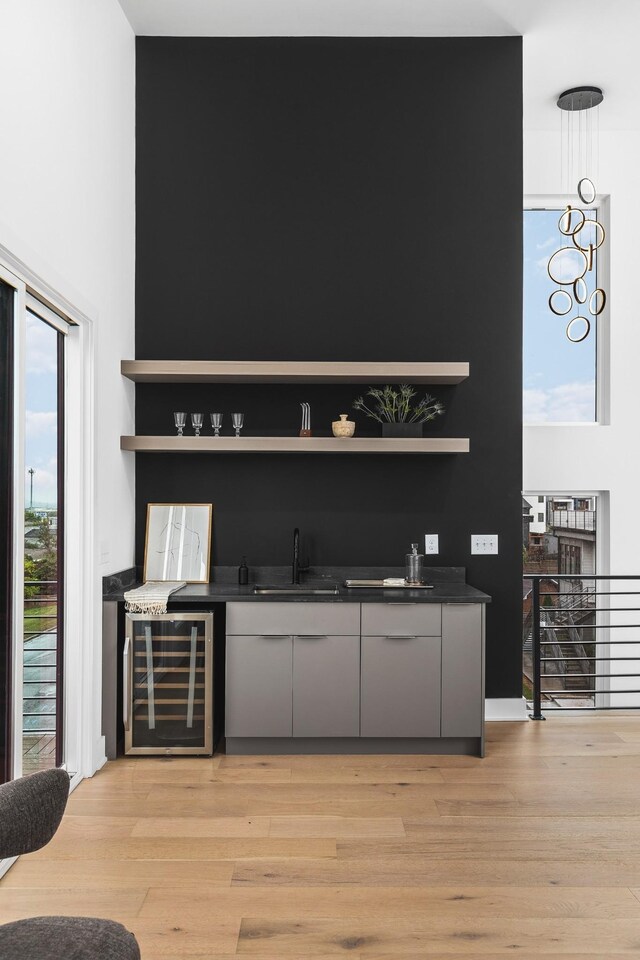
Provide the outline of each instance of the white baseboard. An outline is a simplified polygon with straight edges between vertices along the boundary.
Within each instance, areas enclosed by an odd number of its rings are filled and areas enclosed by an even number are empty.
[[[485,719],[488,721],[523,721],[528,720],[527,704],[524,698],[489,698],[485,700]]]

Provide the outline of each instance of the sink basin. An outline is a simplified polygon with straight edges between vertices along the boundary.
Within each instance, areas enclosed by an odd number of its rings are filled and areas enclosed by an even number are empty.
[[[336,584],[258,584],[254,586],[254,593],[261,595],[276,595],[289,596],[294,595],[305,596],[328,595],[338,595],[339,591]]]

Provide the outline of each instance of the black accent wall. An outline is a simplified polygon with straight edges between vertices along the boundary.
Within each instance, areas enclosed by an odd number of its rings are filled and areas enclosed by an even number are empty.
[[[440,533],[439,565],[466,565],[469,582],[489,592],[487,696],[521,695],[521,490],[522,108],[520,37],[478,38],[137,38],[137,357],[197,359],[439,360],[470,361],[471,377],[458,387],[427,388],[446,402],[447,412],[429,433],[471,437],[471,454],[453,456],[235,455],[139,455],[137,461],[137,562],[143,562],[145,509],[147,501],[214,502],[213,563],[289,563],[294,525],[306,534],[306,551],[314,564],[399,565],[410,543],[428,532]],[[233,409],[245,412],[246,435],[298,434],[300,401],[311,402],[314,435],[330,435],[330,424],[362,390],[359,386],[218,385],[148,385],[137,386],[137,433],[172,433],[173,410],[224,411],[227,434]],[[470,534],[499,533],[499,556],[470,557]],[[358,435],[377,434],[377,425],[356,414]]]

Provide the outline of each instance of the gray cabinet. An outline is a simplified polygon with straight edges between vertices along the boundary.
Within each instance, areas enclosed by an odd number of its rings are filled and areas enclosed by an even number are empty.
[[[442,606],[442,737],[481,737],[483,733],[484,701],[484,606],[480,604],[451,604]]]
[[[440,736],[440,704],[441,638],[420,636],[378,636],[362,636],[361,655],[361,725],[360,732],[362,737],[391,737],[424,738]]]
[[[482,752],[484,701],[484,605],[477,603],[346,603],[293,601],[289,602],[236,602],[227,604],[226,731],[228,752],[296,752],[296,740],[302,750],[352,751],[393,749],[394,740],[400,750],[431,750],[438,738],[447,739],[453,752]]]
[[[280,602],[228,603],[227,615],[226,735],[230,738],[253,737],[336,737],[359,736],[360,605],[316,602]]]
[[[272,635],[227,636],[226,654],[226,736],[231,737],[292,737],[292,637]]]
[[[293,638],[293,685],[292,696],[294,737],[357,737],[359,733],[360,711],[359,695],[360,659],[360,640],[358,635],[298,635]]]

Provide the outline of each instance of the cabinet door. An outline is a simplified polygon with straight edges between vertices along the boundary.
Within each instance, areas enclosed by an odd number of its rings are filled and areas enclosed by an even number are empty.
[[[292,636],[266,636],[228,636],[226,647],[226,735],[230,737],[290,737],[292,733]]]
[[[482,737],[484,706],[484,609],[483,604],[444,604],[443,608],[442,681],[442,737]]]
[[[361,651],[362,662],[361,681],[361,737],[440,737],[440,698],[441,638],[418,636],[363,636]]]
[[[359,720],[360,638],[354,635],[344,636],[295,636],[293,643],[293,735],[301,737],[357,737],[359,733]]]

